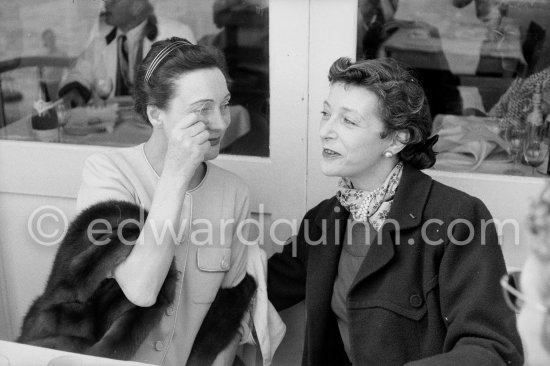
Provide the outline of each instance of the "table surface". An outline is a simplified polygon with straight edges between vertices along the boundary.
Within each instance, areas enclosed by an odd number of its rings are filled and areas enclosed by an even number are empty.
[[[120,108],[112,131],[96,132],[91,132],[83,135],[71,134],[70,129],[65,133],[59,133],[61,143],[105,146],[122,147],[134,146],[147,141],[152,132],[152,127],[141,120],[131,109],[125,108]],[[242,106],[231,106],[231,111],[232,121],[227,130],[221,143],[221,148],[227,147],[237,139],[250,131],[250,118],[247,111]],[[39,141],[37,135],[31,126],[31,115],[28,115],[0,129],[0,139],[9,140],[32,141]]]
[[[84,355],[45,348],[26,345],[13,342],[4,341],[0,341],[0,366],[145,366],[150,364],[128,361],[123,361]]]
[[[436,36],[421,24],[410,22],[400,27],[386,40],[382,46],[386,53],[390,55],[396,51],[404,51],[412,53],[440,54],[443,50],[443,42],[445,42],[445,51],[456,56],[465,55],[471,56],[476,53],[481,57],[513,60],[515,62],[525,62],[522,53],[519,27],[512,19],[504,18],[500,30],[503,34],[502,37],[491,40],[487,38],[489,31],[483,25],[473,24],[460,24],[454,25]],[[428,67],[428,65],[414,64],[414,56],[406,60],[414,67]]]
[[[548,178],[546,171],[548,164],[548,155],[543,163],[533,171],[533,167],[520,163],[514,165],[511,156],[506,153],[507,143],[501,136],[500,129],[490,117],[482,117],[438,114],[434,119],[434,131],[439,134],[439,139],[433,150],[440,152],[436,159],[435,170],[454,172],[467,172],[503,175]]]

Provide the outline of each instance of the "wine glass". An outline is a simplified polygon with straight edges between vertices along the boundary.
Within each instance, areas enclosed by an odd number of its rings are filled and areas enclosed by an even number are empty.
[[[105,107],[106,105],[106,101],[110,95],[113,89],[113,84],[112,80],[108,77],[98,77],[94,79],[94,87],[93,85],[96,95],[103,101],[101,106]]]
[[[523,155],[526,161],[532,168],[532,175],[535,176],[535,168],[541,165],[544,161],[548,153],[548,145],[541,141],[537,140],[529,140],[524,143],[523,151]]]
[[[63,102],[59,102],[59,103],[55,105],[55,111],[57,115],[58,125],[59,141],[63,143],[64,129],[65,125],[67,124],[70,118],[71,112],[70,108]]]
[[[509,145],[510,153],[513,158],[513,168],[509,169],[504,172],[505,174],[516,175],[524,175],[523,171],[521,171],[518,167],[519,162],[521,158],[520,154],[522,151],[526,134],[526,129],[520,126],[510,125],[505,132],[505,138]]]

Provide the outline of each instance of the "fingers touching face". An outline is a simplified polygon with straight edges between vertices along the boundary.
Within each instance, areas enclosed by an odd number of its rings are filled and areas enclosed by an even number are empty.
[[[148,106],[148,113],[151,124],[161,126],[168,137],[174,128],[187,128],[199,122],[198,126],[203,125],[208,134],[211,147],[206,159],[215,158],[218,153],[221,140],[230,122],[230,109],[229,105],[230,95],[225,77],[218,68],[210,68],[192,71],[182,74],[175,82],[175,92],[173,98],[169,102],[165,110],[161,110],[153,106]]]

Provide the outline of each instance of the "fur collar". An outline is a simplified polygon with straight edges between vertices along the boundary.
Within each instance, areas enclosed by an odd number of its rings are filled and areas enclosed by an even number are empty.
[[[131,219],[136,220],[124,226],[123,237],[132,242],[138,238],[141,227],[138,223],[144,223],[147,213],[144,209],[131,203],[120,201],[106,201],[90,207],[78,215],[70,225],[67,233],[58,250],[44,293],[34,301],[24,319],[21,334],[17,341],[22,343],[97,356],[126,360],[131,358],[152,329],[158,323],[175,296],[176,268],[173,262],[155,304],[150,307],[138,307],[129,302],[114,279],[108,278],[116,266],[125,259],[132,250],[132,246],[123,244],[117,236],[118,227],[125,220]],[[234,288],[220,289],[203,322],[194,343],[188,365],[207,365],[212,363],[220,351],[224,349],[236,335],[242,318],[247,310],[256,288],[255,280],[248,273],[241,283]],[[95,233],[92,239],[88,237],[87,229],[90,223],[97,219],[107,220],[113,229],[110,233]],[[107,245],[93,245],[93,240],[105,241]]]

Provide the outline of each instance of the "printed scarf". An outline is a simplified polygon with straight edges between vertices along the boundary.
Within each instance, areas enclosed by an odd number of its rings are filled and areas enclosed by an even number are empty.
[[[340,178],[338,185],[338,190],[336,195],[341,204],[350,212],[354,220],[365,223],[368,222],[378,231],[382,226],[391,207],[395,193],[400,181],[402,173],[403,163],[399,162],[392,170],[382,185],[373,191],[367,191],[354,188],[350,178]]]

